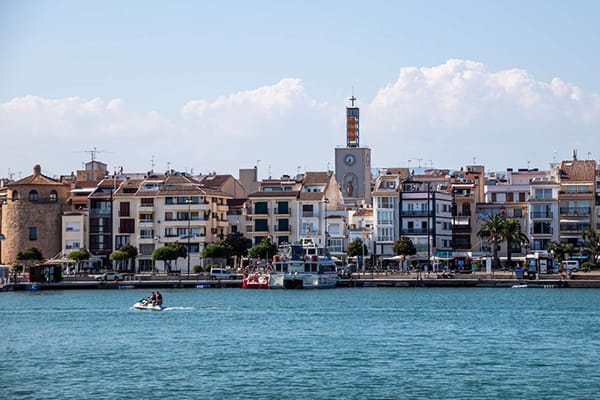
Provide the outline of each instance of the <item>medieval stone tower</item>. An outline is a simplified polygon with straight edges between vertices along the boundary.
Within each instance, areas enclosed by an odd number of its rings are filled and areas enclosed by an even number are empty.
[[[57,181],[41,174],[41,166],[35,165],[32,175],[11,183],[7,184],[7,196],[6,201],[2,206],[1,231],[5,239],[0,241],[2,261],[5,264],[16,264],[16,256],[18,252],[34,246],[41,250],[43,257],[47,259],[52,258],[60,252],[62,247],[61,234],[62,230],[61,217],[64,211],[68,209],[67,202],[70,191],[70,186]]]

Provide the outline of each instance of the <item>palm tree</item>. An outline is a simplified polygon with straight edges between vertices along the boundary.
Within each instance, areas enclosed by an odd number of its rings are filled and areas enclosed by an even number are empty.
[[[484,220],[484,223],[477,235],[483,238],[487,237],[488,242],[492,244],[493,250],[493,257],[495,269],[499,267],[498,247],[504,240],[504,234],[506,222],[506,217],[498,215],[494,215]]]
[[[585,249],[589,252],[589,255],[591,264],[596,265],[597,260],[600,253],[600,233],[590,227],[585,231],[584,231],[582,236],[586,243]]]
[[[554,254],[556,261],[563,261],[566,255],[571,253],[574,249],[574,245],[571,243],[559,243],[551,240],[548,244],[547,249]]]
[[[509,218],[505,218],[504,227],[502,234],[502,238],[507,244],[507,262],[509,269],[512,265],[512,245],[515,244],[523,245],[529,243],[529,239],[527,237],[522,231],[520,222],[516,219]]]

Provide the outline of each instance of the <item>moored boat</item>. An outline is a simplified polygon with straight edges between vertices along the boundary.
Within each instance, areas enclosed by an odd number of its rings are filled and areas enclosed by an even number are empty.
[[[276,288],[295,289],[332,288],[336,286],[337,280],[336,266],[332,259],[328,256],[324,250],[317,247],[311,239],[305,239],[298,243],[281,246],[277,255],[273,257],[272,270],[270,274],[270,288]]]
[[[269,287],[270,275],[260,272],[256,272],[247,274],[246,274],[242,280],[242,288],[249,289],[268,289]]]

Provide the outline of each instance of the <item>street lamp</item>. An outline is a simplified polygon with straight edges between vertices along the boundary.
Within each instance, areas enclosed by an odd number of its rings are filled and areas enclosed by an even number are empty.
[[[192,201],[191,197],[188,197],[185,202],[188,204],[188,218],[187,239],[187,274],[189,279],[190,273],[190,257],[191,249],[190,245],[191,235],[191,207]]]
[[[327,229],[327,206],[329,203],[329,199],[325,197],[323,201],[324,205],[323,204],[324,210],[324,225],[323,223],[324,229],[324,246],[327,251],[328,247],[328,243],[327,236],[328,236]]]

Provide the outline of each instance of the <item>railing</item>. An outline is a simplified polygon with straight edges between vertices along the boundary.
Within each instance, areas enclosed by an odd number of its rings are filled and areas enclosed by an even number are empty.
[[[420,217],[427,216],[432,212],[428,212],[427,210],[402,210],[401,213],[402,216],[411,216]]]
[[[589,207],[573,207],[575,208],[569,207],[561,207],[560,209],[560,213],[562,214],[577,215],[587,215],[591,213],[591,208]]]
[[[418,228],[404,228],[400,231],[402,231],[402,234],[426,234],[430,231],[428,229]]]
[[[539,211],[537,212],[535,211],[530,213],[532,218],[549,219],[553,218],[553,213],[551,212],[543,211]]]
[[[542,235],[549,234],[547,235],[553,234],[553,228],[549,227],[551,228],[541,229],[539,229],[531,228],[530,231],[531,234],[537,234]]]
[[[456,233],[470,233],[472,229],[470,225],[455,225],[453,226],[452,227],[452,231]]]

